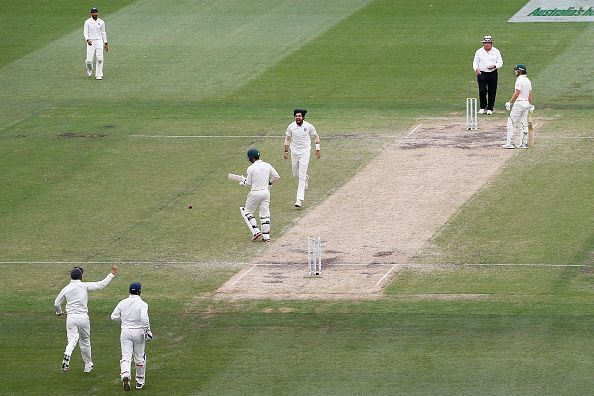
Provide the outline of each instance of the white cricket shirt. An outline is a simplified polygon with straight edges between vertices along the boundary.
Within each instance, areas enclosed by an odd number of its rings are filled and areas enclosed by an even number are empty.
[[[480,69],[481,72],[491,72],[495,70],[489,70],[488,67],[489,66],[495,65],[497,69],[501,68],[503,65],[503,61],[499,50],[494,47],[488,52],[482,47],[475,52],[473,63],[473,70]]]
[[[111,315],[111,320],[121,320],[121,329],[138,329],[149,330],[150,326],[148,312],[148,304],[142,300],[140,296],[131,294],[129,297],[119,302]]]
[[[66,311],[68,315],[83,314],[88,314],[88,292],[105,288],[111,281],[114,277],[113,273],[109,273],[102,281],[94,282],[83,282],[80,280],[71,280],[71,282],[61,290],[55,300],[55,310],[58,315],[62,313],[61,305],[64,299],[66,299]]]
[[[91,17],[85,21],[84,26],[83,32],[85,40],[102,40],[103,43],[107,43],[107,39],[104,21],[98,17],[96,21]]]
[[[526,75],[519,75],[516,80],[515,85],[515,89],[520,91],[520,93],[516,99],[516,101],[528,101],[530,92],[532,89],[531,82],[527,77]]]
[[[286,136],[291,138],[290,148],[293,153],[298,154],[302,154],[311,150],[311,138],[314,138],[317,133],[315,127],[311,124],[304,120],[301,126],[298,126],[296,122],[294,121],[289,125],[286,131]]]
[[[268,163],[261,160],[257,160],[249,166],[247,170],[246,185],[251,185],[251,191],[266,190],[269,186],[268,182],[279,178],[278,172]]]

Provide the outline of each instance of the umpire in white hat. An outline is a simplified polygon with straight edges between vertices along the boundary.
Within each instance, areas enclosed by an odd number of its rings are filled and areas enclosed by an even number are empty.
[[[483,46],[476,51],[473,62],[473,68],[476,74],[479,91],[479,103],[480,107],[479,114],[483,114],[492,115],[496,97],[498,78],[498,71],[503,65],[503,61],[499,50],[493,46],[493,38],[489,35],[485,35],[482,40]]]

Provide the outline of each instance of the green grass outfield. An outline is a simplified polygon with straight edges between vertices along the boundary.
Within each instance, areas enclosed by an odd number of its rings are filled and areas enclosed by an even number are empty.
[[[119,328],[107,318],[131,281],[142,280],[156,339],[148,348],[147,394],[589,394],[592,388],[593,354],[594,149],[591,121],[593,83],[593,24],[510,24],[506,22],[525,2],[358,0],[314,1],[130,1],[94,3],[62,0],[25,5],[16,0],[0,2],[0,183],[0,380],[5,394],[112,394],[118,390]],[[474,197],[437,234],[431,246],[414,258],[419,265],[441,263],[458,265],[439,272],[403,272],[386,288],[386,299],[374,302],[217,301],[208,295],[230,276],[257,253],[237,212],[247,192],[225,180],[226,172],[245,173],[245,149],[254,144],[281,173],[281,184],[273,190],[273,234],[277,236],[293,224],[301,213],[291,207],[295,189],[288,163],[282,160],[282,136],[295,107],[306,107],[323,140],[323,159],[310,167],[313,187],[307,194],[310,208],[342,185],[389,142],[405,134],[424,117],[462,116],[465,97],[477,95],[470,61],[484,34],[492,34],[506,64],[500,74],[497,117],[504,118],[503,104],[513,92],[512,64],[526,63],[535,90],[537,146],[512,158],[500,175]],[[53,316],[53,300],[66,281],[71,262],[105,263],[120,261],[121,273],[107,289],[91,295],[90,306],[95,371],[84,377],[78,348],[67,376],[58,371],[65,340],[64,321]],[[110,47],[101,83],[85,77],[82,26],[91,6],[98,6],[107,25]],[[85,264],[87,280],[98,280],[108,272],[110,264]],[[208,136],[201,138],[166,138],[173,135]]]

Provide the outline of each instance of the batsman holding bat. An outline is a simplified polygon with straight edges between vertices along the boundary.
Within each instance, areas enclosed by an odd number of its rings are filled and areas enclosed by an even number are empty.
[[[528,149],[528,136],[529,130],[528,115],[534,111],[533,101],[532,86],[531,82],[526,75],[527,69],[524,64],[517,64],[514,68],[514,73],[516,77],[515,90],[511,98],[505,105],[507,110],[511,110],[507,123],[507,137],[506,144],[501,147],[508,149],[515,149],[514,139],[516,130],[521,130],[521,140],[519,148]]]
[[[270,188],[277,183],[280,178],[279,174],[270,164],[260,160],[260,153],[258,149],[254,148],[250,148],[247,152],[247,158],[251,164],[248,168],[246,177],[229,174],[229,179],[234,180],[238,180],[240,185],[244,186],[248,185],[252,187],[246,199],[245,207],[240,207],[240,212],[252,235],[252,240],[255,241],[261,237],[264,242],[270,242]],[[254,216],[256,209],[259,209],[260,221],[261,229],[260,229]]]

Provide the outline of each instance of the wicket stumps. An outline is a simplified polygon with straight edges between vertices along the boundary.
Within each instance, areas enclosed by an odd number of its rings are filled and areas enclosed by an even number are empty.
[[[466,130],[478,130],[478,119],[477,102],[477,98],[466,98]]]
[[[308,236],[308,274],[309,276],[321,274],[321,237],[314,237]]]

